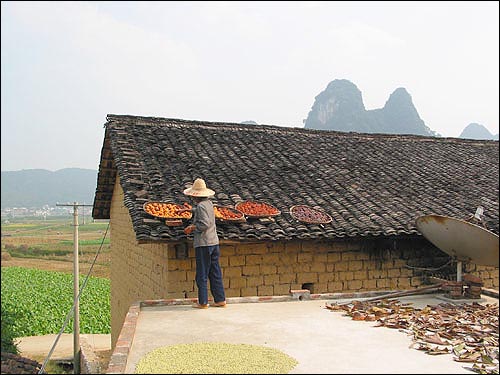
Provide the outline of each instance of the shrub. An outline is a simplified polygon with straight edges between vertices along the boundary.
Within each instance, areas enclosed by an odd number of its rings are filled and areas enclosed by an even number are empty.
[[[15,354],[19,354],[19,349],[18,351],[17,345],[14,340],[17,336],[14,331],[14,323],[16,319],[13,313],[2,308],[1,311],[1,351]]]

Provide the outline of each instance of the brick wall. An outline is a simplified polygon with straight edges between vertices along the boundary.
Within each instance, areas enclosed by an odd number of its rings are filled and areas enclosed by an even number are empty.
[[[494,289],[498,291],[499,289],[499,268],[489,267],[485,266],[481,266],[469,263],[464,266],[465,273],[469,273],[475,275],[479,277],[483,280],[485,288]]]
[[[128,210],[124,205],[124,194],[117,177],[112,198],[110,214],[111,262],[110,272],[111,284],[111,343],[114,348],[122,326],[124,319],[131,304],[139,300],[167,298],[167,272],[168,262],[165,244],[138,244],[133,229]]]
[[[227,297],[274,295],[287,295],[290,289],[309,289],[314,293],[326,293],[413,289],[423,284],[430,273],[422,271],[422,268],[437,268],[447,263],[449,257],[422,238],[413,239],[344,241],[338,242],[288,241],[263,243],[221,243],[221,254],[220,261],[223,272],[223,279]],[[190,247],[187,259],[178,260],[173,248],[168,249],[169,291],[169,298],[189,298],[198,297],[194,282],[195,267],[194,250]],[[498,268],[470,265],[466,272],[475,274],[483,279],[486,287],[498,289]],[[441,271],[447,276],[456,275],[456,267],[452,263]],[[175,275],[175,284],[171,282],[171,275]]]
[[[222,241],[220,262],[222,267],[224,284],[227,297],[279,295],[287,295],[291,289],[310,289],[312,293],[328,293],[415,289],[426,281],[422,268],[437,268],[448,262],[448,255],[437,249],[425,239],[419,237],[410,239],[373,239],[337,241],[281,241],[261,243],[230,243]],[[111,207],[111,305],[112,347],[114,347],[128,309],[131,304],[140,300],[152,299],[197,298],[197,291],[195,283],[195,256],[192,242],[181,244],[137,244],[128,210],[123,204],[123,192],[117,181],[113,195]],[[498,268],[468,265],[465,270],[482,278],[486,288],[499,289]],[[440,270],[445,274],[457,275],[454,263]]]

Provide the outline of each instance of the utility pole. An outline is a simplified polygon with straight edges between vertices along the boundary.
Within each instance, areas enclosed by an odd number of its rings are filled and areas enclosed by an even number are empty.
[[[73,206],[74,246],[74,255],[73,266],[74,286],[73,290],[74,306],[74,317],[73,327],[74,345],[73,374],[80,374],[80,360],[79,325],[79,272],[78,245],[78,207],[92,206],[91,205],[79,204],[75,202],[72,204],[56,204],[56,206]]]

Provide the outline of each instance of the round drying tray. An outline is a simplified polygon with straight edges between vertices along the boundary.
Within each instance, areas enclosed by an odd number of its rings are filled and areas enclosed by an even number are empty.
[[[272,217],[280,215],[281,213],[277,208],[270,204],[262,202],[252,201],[244,201],[236,204],[235,207],[238,210],[244,213],[246,217],[251,218],[259,218]]]
[[[325,212],[306,205],[295,205],[291,206],[289,211],[291,216],[295,219],[305,223],[314,224],[327,224],[332,222],[332,217]]]
[[[187,219],[191,219],[192,215],[192,211],[187,211],[177,216],[174,212],[179,209],[191,208],[191,206],[187,206],[175,203],[169,202],[152,201],[148,201],[143,204],[143,208],[146,213],[152,216],[159,218],[171,220]]]
[[[224,206],[214,205],[214,211],[216,220],[220,222],[224,222],[237,223],[244,222],[246,221],[245,216],[242,212],[232,207],[228,206]]]

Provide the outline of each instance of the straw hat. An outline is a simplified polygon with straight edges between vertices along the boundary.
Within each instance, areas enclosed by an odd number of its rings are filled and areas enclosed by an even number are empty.
[[[197,178],[191,187],[184,190],[184,194],[189,196],[200,197],[207,197],[212,196],[216,193],[212,190],[207,188],[204,180],[200,178]]]

